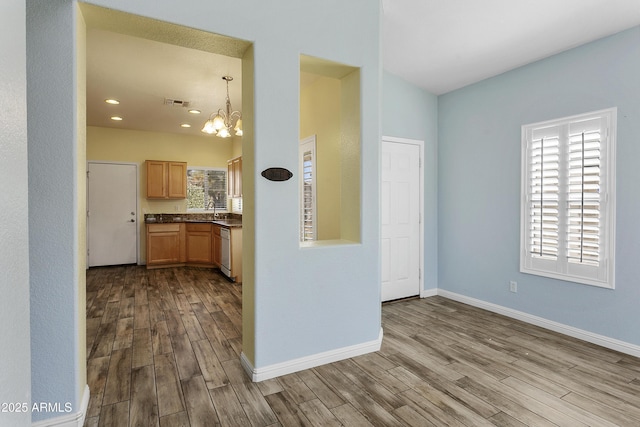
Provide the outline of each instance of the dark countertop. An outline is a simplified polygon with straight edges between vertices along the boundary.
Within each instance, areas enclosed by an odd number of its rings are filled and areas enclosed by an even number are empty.
[[[210,223],[229,228],[233,228],[242,227],[242,220],[241,215],[233,214],[229,214],[231,217],[223,218],[214,218],[212,214],[145,214],[145,223],[148,224],[175,223]]]
[[[158,220],[145,220],[145,224],[154,224],[177,223],[210,223],[222,226],[223,227],[231,228],[242,227],[242,221],[234,220],[229,221],[229,220],[163,220],[162,221]]]

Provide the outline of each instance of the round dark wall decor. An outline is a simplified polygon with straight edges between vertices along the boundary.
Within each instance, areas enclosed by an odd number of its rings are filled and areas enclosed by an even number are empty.
[[[285,181],[289,179],[293,176],[292,172],[284,168],[276,167],[272,167],[262,171],[261,175],[267,179],[273,181]]]

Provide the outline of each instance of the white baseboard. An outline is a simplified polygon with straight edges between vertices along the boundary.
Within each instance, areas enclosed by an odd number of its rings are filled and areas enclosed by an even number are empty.
[[[640,357],[640,346],[629,343],[605,336],[597,334],[553,321],[536,316],[523,312],[473,298],[441,289],[438,288],[437,295],[496,313],[547,329],[588,342],[607,348],[637,357]]]
[[[85,386],[79,411],[48,419],[32,423],[32,427],[83,427],[89,402],[90,395],[89,386],[85,384]]]
[[[438,295],[438,289],[436,288],[433,288],[424,290],[426,289],[421,290],[420,294],[420,298],[423,298],[430,297]]]
[[[241,355],[241,364],[251,378],[253,382],[258,382],[303,370],[365,354],[380,350],[383,336],[382,328],[377,339],[367,342],[296,359],[260,368],[254,368],[243,352]]]

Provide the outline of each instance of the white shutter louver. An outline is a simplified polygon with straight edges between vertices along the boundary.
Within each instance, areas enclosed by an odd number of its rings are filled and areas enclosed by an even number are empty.
[[[530,240],[530,252],[536,256],[557,260],[559,246],[558,237],[559,229],[559,141],[557,137],[543,138],[532,141],[530,157],[530,176],[529,180],[530,190],[530,220],[529,224]]]
[[[600,150],[601,144],[600,129],[569,135],[569,150],[567,212],[567,257],[569,262],[576,263],[582,263],[599,266],[600,240]]]
[[[305,151],[302,156],[302,167],[303,173],[302,178],[303,182],[302,199],[302,241],[307,241],[314,240],[314,229],[313,225],[314,219],[313,186],[313,162],[312,151]]]
[[[317,240],[317,222],[316,189],[317,174],[316,163],[316,136],[312,136],[300,141],[299,152],[300,192],[300,242]]]

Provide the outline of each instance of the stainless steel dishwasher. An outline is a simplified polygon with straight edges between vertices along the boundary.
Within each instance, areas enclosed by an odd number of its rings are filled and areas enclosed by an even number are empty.
[[[223,227],[220,229],[221,243],[221,270],[223,274],[230,278],[231,276],[231,270],[230,247],[230,229]]]

